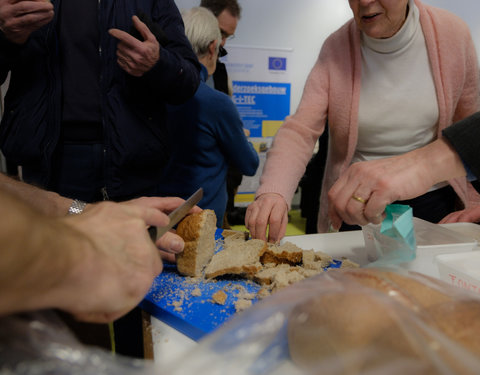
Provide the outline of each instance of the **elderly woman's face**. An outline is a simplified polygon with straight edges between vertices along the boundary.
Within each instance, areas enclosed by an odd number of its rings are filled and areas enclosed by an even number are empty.
[[[370,37],[375,38],[388,38],[394,35],[401,27],[406,19],[408,0],[349,0],[349,4],[353,12],[355,21],[359,28]]]

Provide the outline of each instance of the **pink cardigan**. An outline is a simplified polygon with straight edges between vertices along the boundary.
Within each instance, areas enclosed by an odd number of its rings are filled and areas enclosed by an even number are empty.
[[[328,117],[330,135],[327,161],[320,199],[320,207],[317,227],[319,232],[326,232],[329,226],[327,214],[328,210],[327,191],[350,164],[356,147],[361,74],[360,31],[352,19],[330,36],[323,45],[317,61],[307,79],[301,101],[295,114],[287,118],[275,137],[272,147],[268,152],[267,159],[256,195],[272,192],[280,194],[290,203],[308,162],[311,158],[316,141],[324,130],[326,118]],[[441,130],[453,123],[470,115],[479,110],[479,81],[478,62],[473,42],[467,25],[456,16],[444,10],[425,5],[416,0],[416,4],[420,12],[420,21],[425,38],[439,104],[439,116],[437,136],[441,136]],[[464,177],[449,181],[466,207],[480,203],[480,197]]]

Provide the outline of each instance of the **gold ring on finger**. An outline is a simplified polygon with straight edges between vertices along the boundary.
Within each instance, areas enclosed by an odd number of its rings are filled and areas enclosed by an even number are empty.
[[[354,195],[353,194],[351,198],[363,204],[366,204],[367,202],[367,200],[366,200],[361,197]]]

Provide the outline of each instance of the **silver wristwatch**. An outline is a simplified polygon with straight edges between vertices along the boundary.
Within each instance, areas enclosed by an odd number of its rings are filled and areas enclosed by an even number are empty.
[[[87,204],[88,203],[75,199],[69,208],[68,213],[70,215],[74,215],[81,214]]]

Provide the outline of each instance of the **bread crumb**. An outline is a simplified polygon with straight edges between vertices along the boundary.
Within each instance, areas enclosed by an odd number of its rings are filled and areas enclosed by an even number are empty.
[[[304,265],[307,263],[311,263],[315,262],[315,254],[314,250],[304,250],[302,256],[302,261]]]
[[[359,264],[356,263],[348,259],[344,258],[342,259],[342,263],[340,267],[341,268],[358,268],[360,267]]]
[[[251,293],[245,292],[243,293],[238,293],[237,295],[238,299],[253,300],[255,297],[256,296],[255,293]]]
[[[201,290],[197,287],[198,288],[193,289],[191,293],[191,295],[196,297],[200,297],[202,294]]]
[[[289,270],[282,270],[282,271],[275,274],[274,277],[272,284],[273,284],[273,290],[277,290],[285,287],[294,283],[302,280],[306,278],[300,274],[296,269],[292,268]]]
[[[226,301],[227,297],[227,295],[223,290],[219,290],[212,295],[212,299],[214,303],[221,305],[224,305]]]
[[[306,278],[308,278],[316,275],[320,273],[324,272],[324,269],[320,267],[321,268],[315,269],[303,268],[299,268],[298,272],[299,272]]]
[[[182,308],[183,302],[183,300],[178,300],[180,301],[174,301],[172,304],[173,307],[174,305],[174,310],[180,312],[184,309]]]
[[[272,295],[271,294],[270,290],[266,287],[262,287],[257,293],[257,297],[261,299],[262,299],[270,295]]]
[[[245,310],[252,306],[252,301],[250,300],[243,299],[239,299],[234,303],[236,312],[244,311]]]
[[[320,262],[321,262],[322,268],[328,267],[333,261],[333,260],[332,256],[329,255],[320,251],[316,251],[315,254],[315,261]]]
[[[203,281],[203,277],[193,277],[185,276],[185,282],[189,284],[198,284],[202,279]]]

